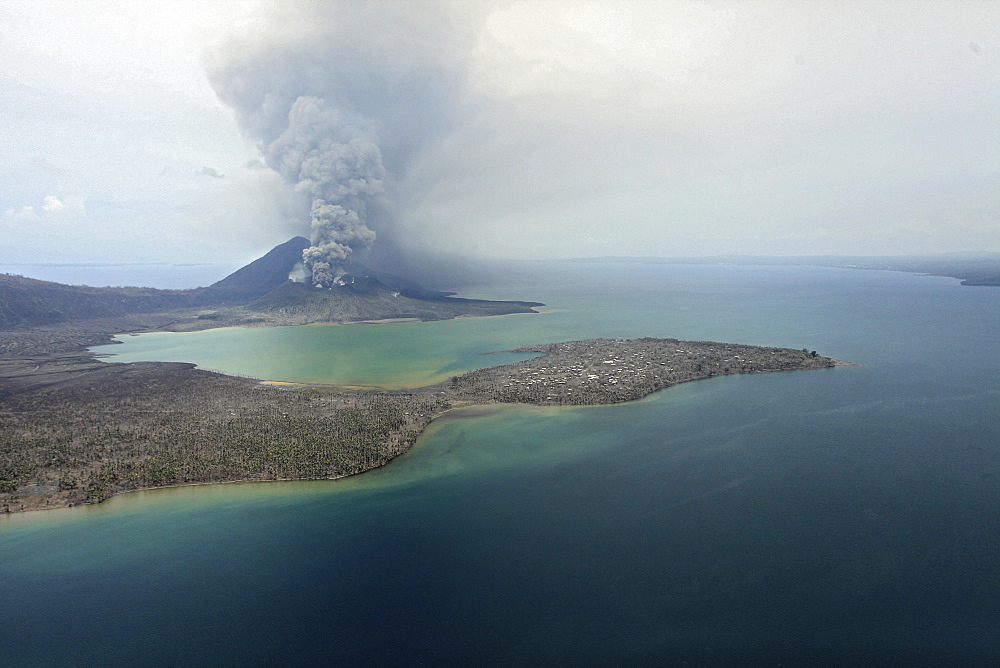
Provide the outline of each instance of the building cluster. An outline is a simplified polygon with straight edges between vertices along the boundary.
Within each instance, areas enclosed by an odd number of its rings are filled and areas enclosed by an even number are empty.
[[[513,352],[538,353],[542,355],[518,363],[479,370],[453,380],[453,388],[465,396],[479,400],[549,404],[579,404],[612,403],[636,398],[680,382],[719,375],[773,371],[830,366],[833,361],[797,350],[714,343],[645,338],[632,340],[601,339],[524,347]]]

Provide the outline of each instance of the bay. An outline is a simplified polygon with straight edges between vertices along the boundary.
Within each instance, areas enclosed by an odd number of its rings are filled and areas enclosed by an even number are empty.
[[[0,521],[0,657],[2,665],[266,664],[779,663],[988,663],[1000,658],[1000,580],[995,564],[1000,532],[1000,346],[1000,291],[963,287],[951,279],[817,268],[525,263],[475,296],[545,301],[543,314],[437,322],[247,330],[126,337],[118,359],[177,359],[274,380],[301,380],[294,368],[319,368],[312,381],[401,388],[496,361],[488,352],[531,343],[597,337],[661,336],[807,348],[864,365],[819,371],[719,378],[685,384],[630,404],[586,408],[490,407],[455,411],[430,426],[413,450],[381,469],[341,481],[208,486],[130,494],[96,506],[7,517]],[[354,360],[346,373],[329,359]]]

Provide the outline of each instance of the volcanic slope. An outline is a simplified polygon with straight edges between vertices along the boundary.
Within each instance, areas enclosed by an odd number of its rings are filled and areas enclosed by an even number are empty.
[[[185,290],[161,290],[149,288],[73,286],[0,273],[0,353],[5,350],[4,342],[16,331],[23,344],[25,330],[62,325],[119,332],[157,329],[188,330],[237,325],[289,325],[322,322],[348,322],[404,318],[426,320],[446,319],[462,316],[478,316],[533,312],[536,302],[472,300],[453,297],[450,293],[428,290],[409,280],[383,272],[374,272],[357,263],[348,265],[349,272],[331,289],[319,289],[288,279],[310,241],[297,236],[271,250],[267,254],[208,287]]]
[[[465,316],[483,316],[533,312],[538,302],[476,300],[453,297],[451,293],[428,290],[407,279],[383,272],[373,271],[358,263],[350,263],[345,274],[331,288],[319,288],[287,278],[301,258],[301,250],[310,244],[305,238],[297,237],[274,249],[266,255],[206,289],[207,301],[221,304],[220,308],[200,313],[197,320],[174,323],[169,329],[180,330],[222,326],[255,325],[259,326],[294,325],[328,322],[339,323],[394,319],[436,320]],[[239,306],[230,301],[238,296],[243,301]]]

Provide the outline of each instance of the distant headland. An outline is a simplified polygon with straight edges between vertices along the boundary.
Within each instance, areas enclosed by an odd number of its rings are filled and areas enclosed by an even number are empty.
[[[980,252],[940,253],[890,256],[813,255],[805,256],[766,256],[734,255],[695,257],[615,257],[581,258],[570,261],[577,262],[607,262],[669,264],[756,265],[767,266],[810,266],[852,269],[894,271],[957,278],[963,286],[1000,286],[1000,253]]]

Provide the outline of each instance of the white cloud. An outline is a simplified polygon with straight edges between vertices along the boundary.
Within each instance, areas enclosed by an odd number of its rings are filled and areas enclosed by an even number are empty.
[[[44,200],[42,207],[43,210],[49,213],[54,213],[62,210],[66,208],[66,205],[57,197],[53,195],[47,195]]]
[[[14,218],[22,220],[57,220],[62,217],[62,212],[67,211],[67,204],[63,202],[60,198],[54,195],[46,195],[39,205],[25,204],[19,207],[15,207],[9,208],[4,211],[4,216],[8,218]],[[82,210],[82,204],[77,203],[75,208]]]
[[[212,165],[218,175],[229,173],[256,156],[206,82],[201,60],[203,44],[251,7],[245,3],[206,3],[175,0],[142,3],[126,0],[79,3],[11,0],[0,11],[0,129],[0,210],[26,216],[59,215],[82,230],[78,238],[55,234],[45,242],[46,253],[81,261],[125,256],[129,259],[153,261],[183,252],[162,240],[194,238],[201,254],[227,254],[227,239],[211,240],[212,220],[177,216],[191,198],[224,197],[215,188],[221,180],[200,177],[201,165]],[[0,260],[11,261],[41,245],[35,232],[23,226],[5,228]],[[189,178],[162,178],[161,174],[172,169],[189,172]],[[245,224],[266,227],[270,222],[248,213]],[[232,253],[240,253],[241,238]],[[21,209],[29,201],[34,210]]]

